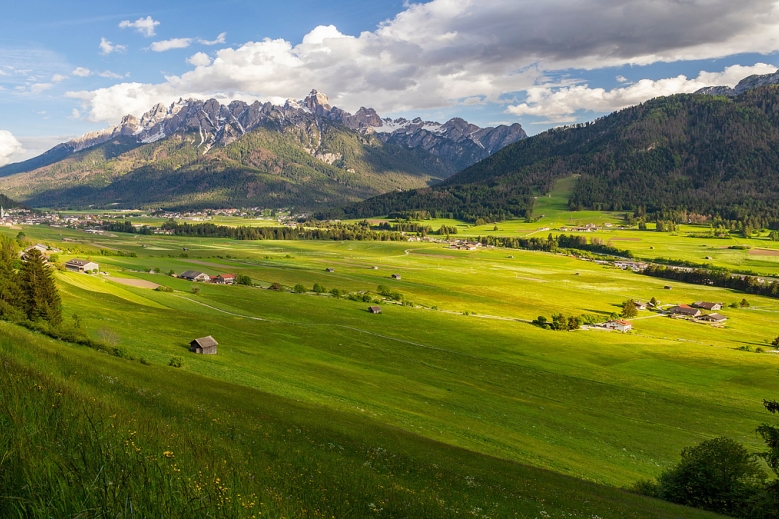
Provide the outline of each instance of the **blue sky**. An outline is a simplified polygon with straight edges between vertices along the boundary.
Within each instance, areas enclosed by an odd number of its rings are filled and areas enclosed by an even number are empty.
[[[773,72],[779,64],[779,25],[774,0],[743,0],[737,4],[718,0],[654,0],[548,0],[542,3],[525,0],[434,0],[418,3],[391,0],[382,2],[289,0],[285,2],[233,1],[89,1],[69,2],[32,0],[5,5],[0,23],[0,164],[34,156],[67,138],[116,124],[124,113],[139,115],[154,104],[190,96],[282,102],[286,98],[303,98],[312,87],[329,95],[332,103],[354,112],[361,106],[373,106],[383,116],[423,117],[442,121],[456,115],[480,125],[520,122],[530,135],[556,125],[584,121],[656,96],[691,91],[708,84],[733,84],[748,74]]]

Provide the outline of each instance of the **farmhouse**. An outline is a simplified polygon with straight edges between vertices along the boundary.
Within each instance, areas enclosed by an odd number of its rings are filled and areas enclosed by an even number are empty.
[[[236,278],[236,274],[221,274],[214,278],[213,277],[213,282],[217,284],[234,284]]]
[[[202,272],[189,270],[180,274],[178,277],[184,279],[191,281],[203,282],[207,282],[211,279],[208,275]]]
[[[715,311],[722,309],[724,305],[723,303],[709,302],[702,302],[694,302],[691,306],[695,308],[698,308],[706,310]]]
[[[701,315],[701,311],[699,309],[693,308],[687,305],[678,305],[669,309],[668,312],[673,316],[681,316],[698,317]]]
[[[373,314],[381,314],[381,308],[378,306],[369,306],[368,311]]]
[[[643,301],[635,300],[634,301],[634,305],[637,310],[646,310],[648,306],[648,303]]]
[[[401,275],[399,274],[393,274],[391,275],[392,279],[399,280],[401,279]]]
[[[76,272],[90,272],[99,270],[99,265],[96,263],[88,260],[78,259],[71,259],[65,263],[66,269]]]
[[[190,342],[190,352],[201,354],[217,354],[217,346],[218,344],[212,336],[201,337]]]
[[[703,315],[699,317],[700,320],[715,323],[723,323],[728,319],[724,315],[716,313]]]
[[[604,326],[605,328],[619,331],[624,333],[632,330],[632,325],[629,321],[623,320],[612,320],[605,323]]]

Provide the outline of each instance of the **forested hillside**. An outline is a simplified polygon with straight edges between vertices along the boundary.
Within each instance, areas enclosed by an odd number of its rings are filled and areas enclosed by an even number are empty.
[[[532,212],[532,194],[544,194],[558,178],[575,174],[580,176],[569,203],[572,209],[626,210],[654,217],[670,218],[677,211],[716,215],[726,219],[741,220],[751,219],[764,226],[779,221],[779,86],[768,86],[752,90],[735,97],[699,95],[679,95],[655,99],[586,124],[552,130],[511,145],[432,188],[384,195],[347,207],[345,214],[358,217],[412,210],[442,211],[472,219],[476,217],[525,216]]]

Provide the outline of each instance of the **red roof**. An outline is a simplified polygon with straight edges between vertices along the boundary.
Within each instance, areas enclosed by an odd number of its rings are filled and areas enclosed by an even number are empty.
[[[224,279],[230,278],[234,278],[237,276],[234,274],[221,274],[217,277],[220,277]]]

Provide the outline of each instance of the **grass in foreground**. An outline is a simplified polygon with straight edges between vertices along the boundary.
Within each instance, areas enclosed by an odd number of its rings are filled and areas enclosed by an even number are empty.
[[[169,367],[149,366],[50,340],[5,323],[0,323],[0,358],[5,382],[0,387],[0,517],[454,517],[701,518],[717,516],[440,444],[369,419],[279,397]]]

